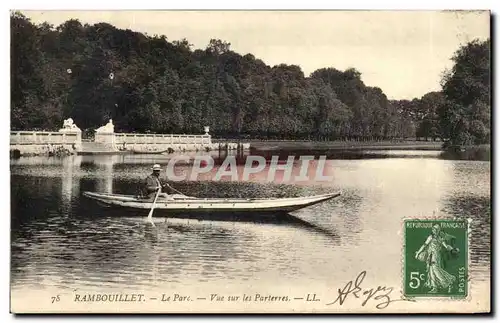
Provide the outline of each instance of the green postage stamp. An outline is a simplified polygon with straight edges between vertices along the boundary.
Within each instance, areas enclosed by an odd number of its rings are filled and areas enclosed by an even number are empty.
[[[468,240],[469,228],[467,220],[450,220],[446,219],[432,220],[409,219],[404,221],[404,296],[409,297],[437,297],[466,298],[468,294]]]

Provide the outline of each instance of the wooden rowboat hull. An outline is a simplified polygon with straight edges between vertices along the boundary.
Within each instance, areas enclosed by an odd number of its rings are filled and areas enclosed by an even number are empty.
[[[180,195],[174,195],[174,200],[158,199],[154,211],[154,217],[160,217],[201,218],[208,215],[219,215],[224,218],[229,216],[242,217],[258,217],[275,216],[279,214],[285,214],[338,197],[340,192],[305,197],[283,198],[255,199],[245,199],[197,198]],[[142,199],[133,195],[112,194],[91,192],[83,192],[83,196],[96,201],[99,205],[107,208],[111,211],[117,211],[121,214],[141,216],[147,215],[153,204],[152,200],[146,199]]]

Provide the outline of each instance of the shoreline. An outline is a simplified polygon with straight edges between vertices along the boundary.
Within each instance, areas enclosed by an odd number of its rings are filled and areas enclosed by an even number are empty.
[[[442,141],[361,141],[309,141],[275,140],[264,141],[256,140],[246,140],[245,142],[249,143],[249,150],[250,154],[255,153],[270,153],[280,151],[285,153],[287,152],[302,153],[306,154],[310,152],[336,152],[357,153],[365,151],[430,151],[438,151],[449,154],[478,154],[491,153],[491,144],[474,145],[461,147],[451,146],[444,149]],[[133,155],[138,153],[132,151],[123,151],[100,153],[98,154],[72,151],[65,154],[51,154],[46,151],[35,153],[23,154],[20,156],[15,156],[11,149],[10,159],[16,159],[21,157],[44,156],[56,156],[60,157],[73,154],[76,155]],[[147,154],[148,156],[149,152],[144,152],[140,154]],[[150,154],[156,154],[153,150]],[[161,155],[170,155],[168,154],[158,154]]]
[[[259,151],[282,150],[300,150],[304,149],[317,150],[355,151],[364,150],[436,150],[443,151],[443,142],[439,141],[434,142],[416,141],[403,141],[399,142],[395,141],[331,141],[320,142],[310,141],[258,141],[246,140],[250,142],[251,148]]]

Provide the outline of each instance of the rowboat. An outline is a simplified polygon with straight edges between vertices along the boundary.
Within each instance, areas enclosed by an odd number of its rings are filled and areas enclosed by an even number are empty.
[[[158,198],[155,205],[155,217],[188,217],[199,218],[206,215],[212,215],[216,214],[225,217],[233,215],[237,216],[241,215],[254,217],[267,216],[275,216],[279,214],[285,214],[332,199],[336,197],[340,196],[340,192],[326,194],[302,197],[282,198],[202,198],[192,197],[180,194],[173,194],[170,199],[163,198]],[[103,193],[84,191],[83,196],[95,201],[101,206],[119,211],[122,215],[124,211],[131,215],[143,216],[149,212],[153,205],[153,201],[147,198],[143,198],[135,195],[130,195]]]

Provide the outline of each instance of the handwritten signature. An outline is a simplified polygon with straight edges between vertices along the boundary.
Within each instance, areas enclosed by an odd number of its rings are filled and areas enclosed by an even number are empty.
[[[359,299],[361,298],[363,301],[361,305],[364,306],[371,300],[375,301],[379,301],[376,306],[377,309],[382,309],[386,308],[390,304],[399,301],[414,301],[412,300],[400,298],[398,299],[391,299],[390,296],[393,290],[393,287],[379,286],[376,288],[364,289],[360,286],[367,275],[366,271],[362,271],[356,278],[353,284],[353,280],[349,281],[342,289],[338,288],[338,296],[334,301],[325,305],[332,305],[338,302],[339,305],[343,305],[347,298],[350,294]]]

